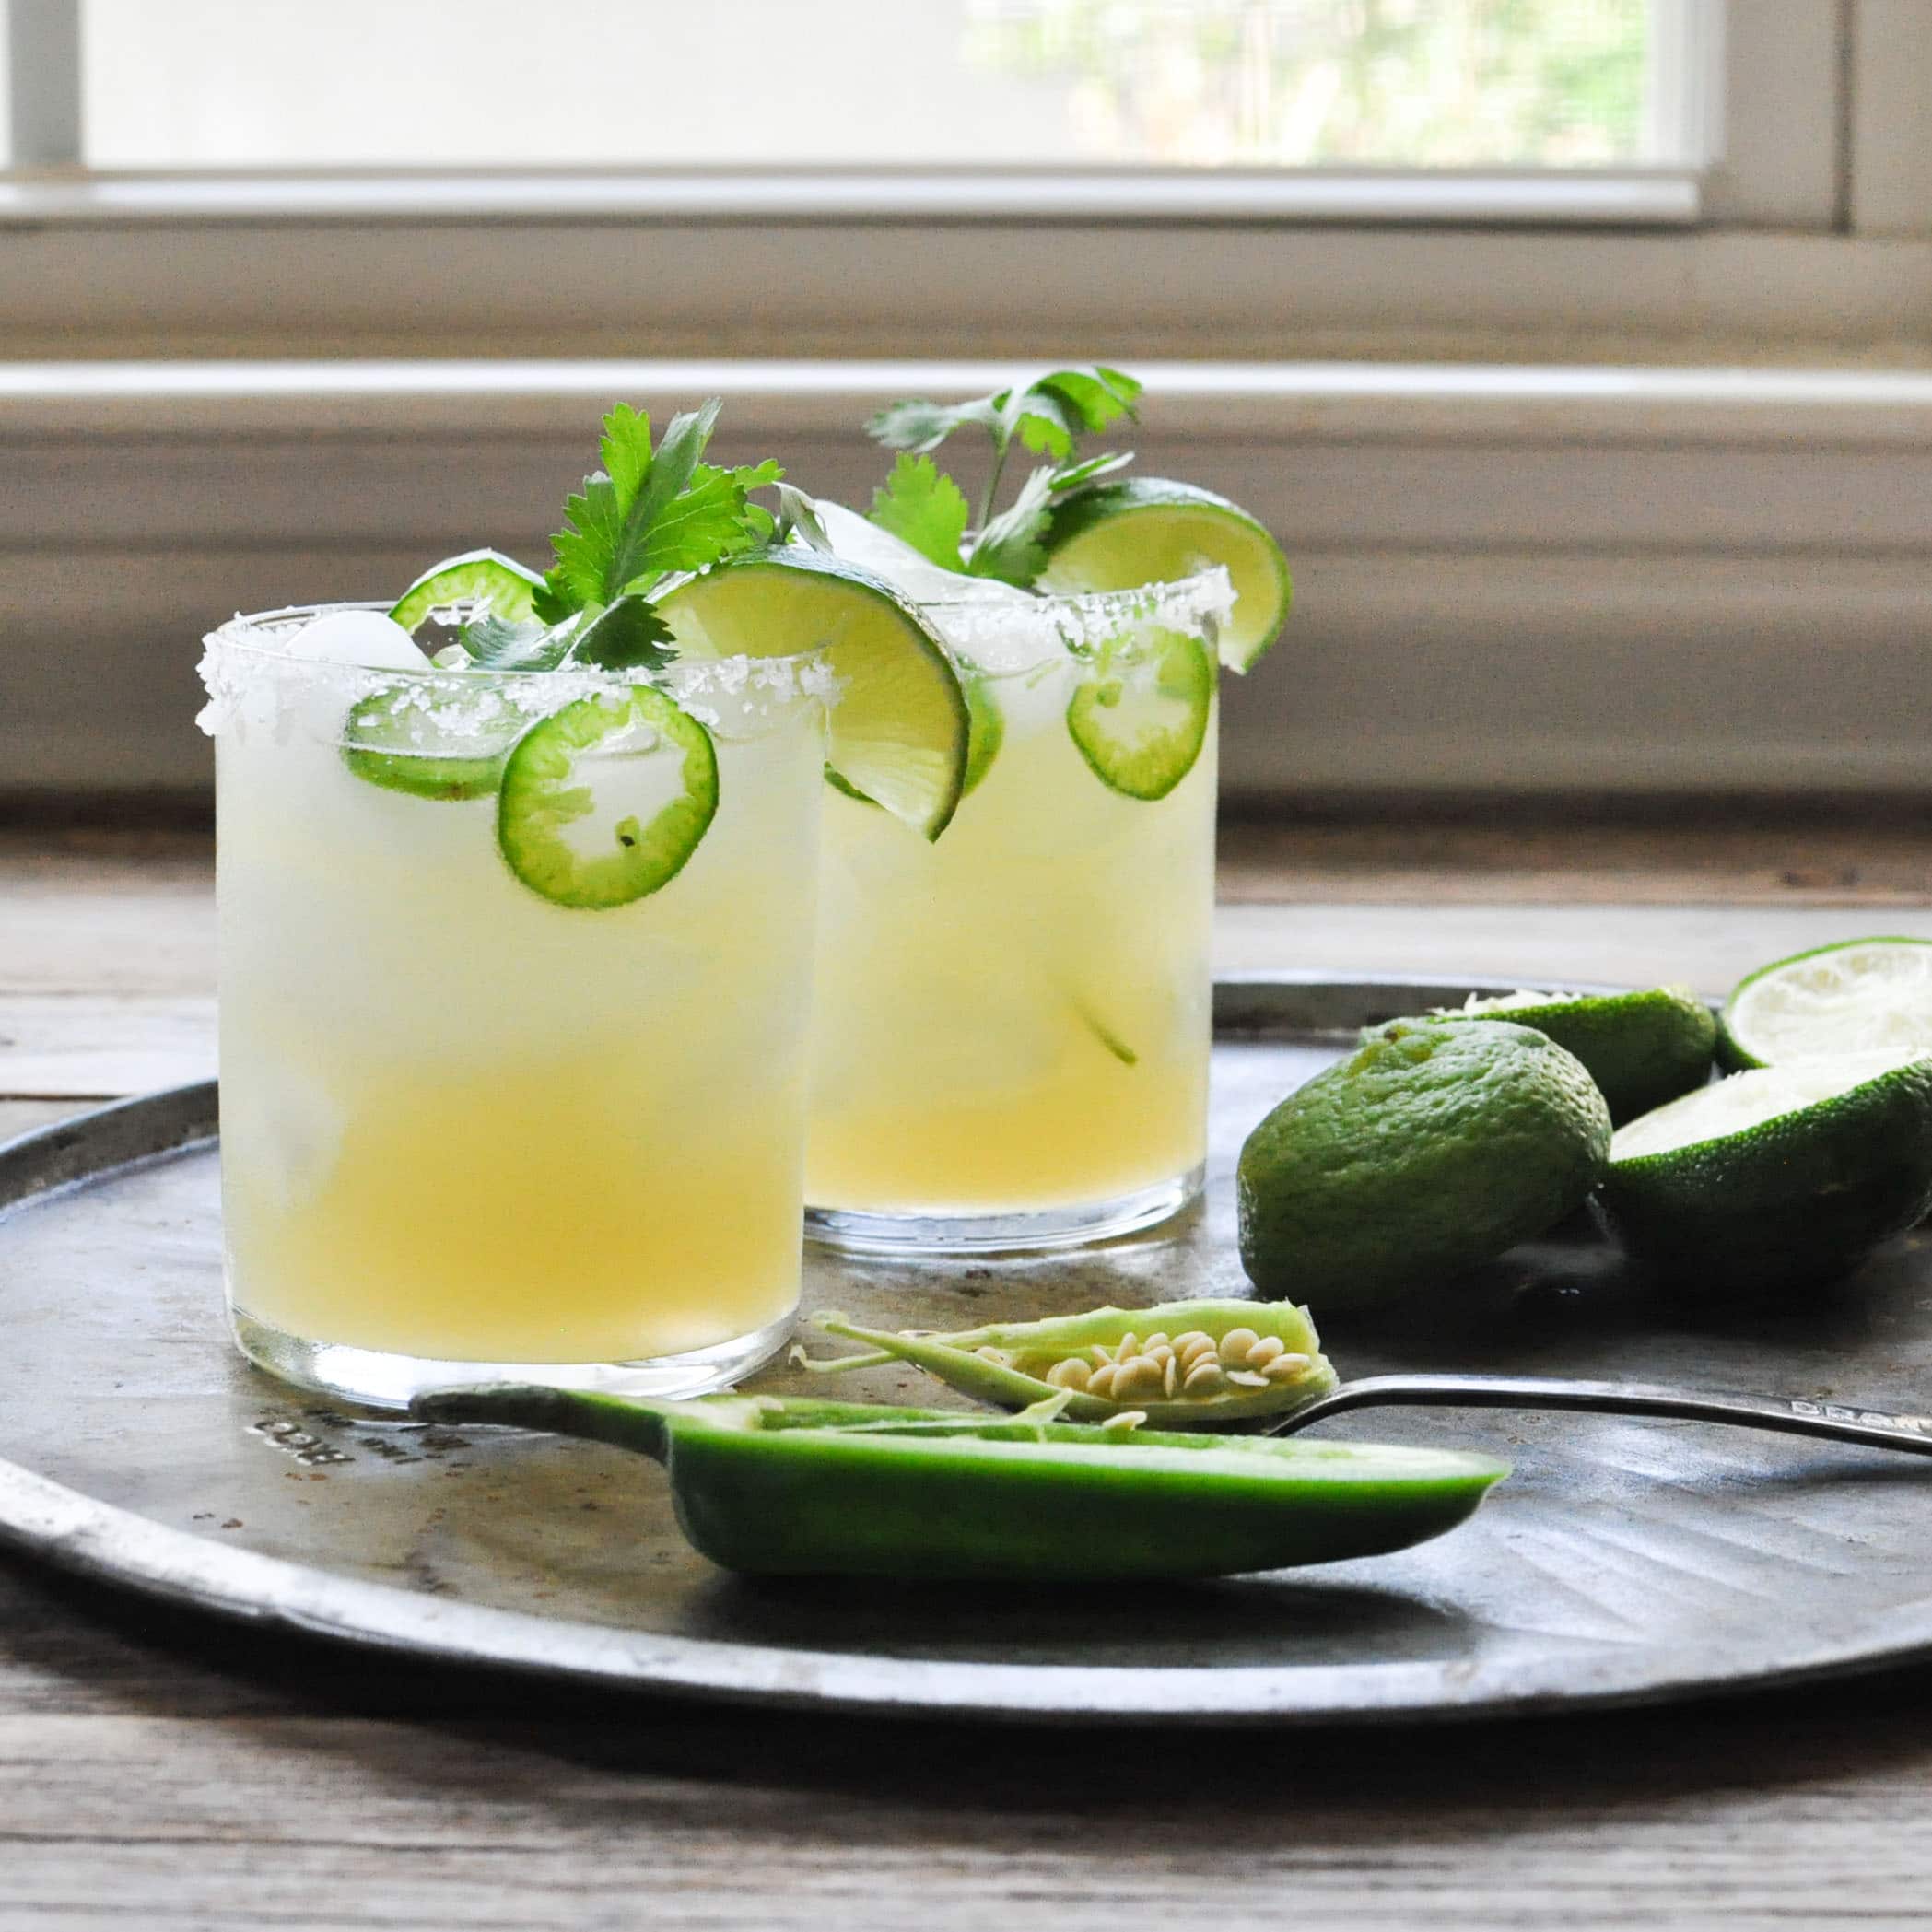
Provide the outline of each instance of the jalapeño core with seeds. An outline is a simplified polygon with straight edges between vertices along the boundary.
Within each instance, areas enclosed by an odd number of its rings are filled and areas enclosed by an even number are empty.
[[[901,1362],[913,1364],[960,1392],[1016,1411],[1063,1392],[1067,1420],[1097,1422],[1131,1410],[1159,1427],[1211,1427],[1243,1419],[1282,1414],[1338,1386],[1307,1310],[1291,1302],[1195,1300],[1130,1311],[1109,1306],[1079,1315],[943,1333],[879,1330],[857,1325],[836,1314],[820,1314],[814,1323],[824,1331],[871,1344],[868,1353],[816,1361],[794,1351],[797,1364],[822,1374]]]

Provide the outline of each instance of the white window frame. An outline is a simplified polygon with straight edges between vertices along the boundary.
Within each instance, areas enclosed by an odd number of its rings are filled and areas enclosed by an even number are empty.
[[[89,170],[85,167],[79,0],[0,0],[0,17],[10,16],[16,130],[11,181],[0,181],[0,220],[259,219],[268,215],[305,219],[784,218],[1198,219],[1317,222],[1679,225],[1696,221],[1723,86],[1724,0],[1653,0],[1658,42],[1671,49],[1664,66],[1674,84],[1663,119],[1673,134],[1688,127],[1690,151],[1680,165],[1590,169],[933,168],[462,170]]]

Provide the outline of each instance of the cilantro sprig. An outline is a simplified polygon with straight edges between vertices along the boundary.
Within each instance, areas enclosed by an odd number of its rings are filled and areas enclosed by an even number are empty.
[[[1121,371],[1097,364],[1051,371],[986,397],[949,405],[920,399],[898,402],[877,414],[866,427],[876,441],[900,452],[888,480],[875,491],[869,519],[942,568],[1023,586],[1030,585],[1044,566],[1042,540],[1055,497],[1131,463],[1132,451],[1112,452],[1083,460],[1076,452],[1081,437],[1107,430],[1122,418],[1135,420],[1142,384]],[[959,429],[976,427],[986,432],[993,444],[988,477],[978,509],[978,533],[966,542],[973,513],[958,484],[932,462],[931,453]],[[1006,509],[994,513],[1009,456],[1016,446],[1050,460],[1030,471]]]
[[[620,404],[604,417],[600,446],[603,465],[566,501],[565,526],[552,540],[555,562],[532,599],[534,621],[516,622],[487,616],[467,626],[461,640],[474,663],[491,670],[548,670],[569,662],[609,669],[660,670],[675,656],[672,633],[648,599],[668,575],[696,570],[771,542],[778,532],[773,513],[748,499],[748,491],[778,483],[783,473],[777,462],[721,468],[702,461],[722,405],[715,397],[695,411],[673,416],[653,449],[649,416]]]

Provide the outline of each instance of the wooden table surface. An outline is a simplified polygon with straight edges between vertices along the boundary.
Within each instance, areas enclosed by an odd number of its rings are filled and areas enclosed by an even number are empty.
[[[1000,1925],[1351,1927],[1917,1927],[1932,1923],[1932,1671],[1672,1710],[1404,1731],[1233,1735],[999,1731],[759,1715],[527,1686],[274,1641],[113,1597],[13,1562],[0,1563],[0,1927],[194,1926],[801,1927],[932,1932]],[[1714,991],[1764,958],[1857,931],[1932,934],[1932,842],[1855,825],[1778,841],[1650,830],[1527,841],[1477,831],[1423,839],[1314,825],[1233,834],[1225,843],[1221,964],[1691,982]],[[60,1117],[96,1100],[213,1071],[213,925],[208,849],[195,837],[120,834],[0,839],[0,1135]]]

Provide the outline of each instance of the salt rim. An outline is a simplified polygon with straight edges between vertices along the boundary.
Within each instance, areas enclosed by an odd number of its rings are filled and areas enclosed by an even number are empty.
[[[216,736],[240,715],[244,700],[267,695],[277,708],[295,691],[328,688],[346,708],[379,693],[407,692],[399,709],[420,711],[442,742],[501,740],[506,712],[532,722],[580,697],[618,695],[641,684],[662,691],[708,730],[721,733],[728,712],[735,725],[747,721],[747,714],[809,698],[832,706],[844,688],[823,650],[784,656],[674,660],[662,670],[628,673],[594,667],[483,673],[467,670],[376,668],[299,657],[275,647],[276,635],[334,610],[384,610],[373,602],[293,606],[254,615],[239,614],[205,636],[197,670],[209,697],[193,720],[207,736]]]
[[[1216,566],[1188,578],[1118,591],[994,599],[915,600],[917,609],[935,626],[944,641],[986,671],[1003,674],[1028,671],[1057,658],[1090,652],[1106,644],[1118,644],[1123,628],[1138,626],[1204,636],[1211,642],[1235,609],[1235,593],[1226,567]]]

